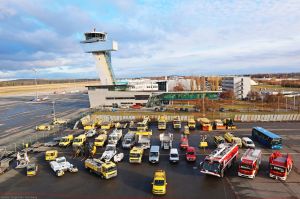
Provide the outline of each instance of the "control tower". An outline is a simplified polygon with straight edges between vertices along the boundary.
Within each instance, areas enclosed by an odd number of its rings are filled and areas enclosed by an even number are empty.
[[[99,73],[100,81],[101,81],[101,85],[114,85],[115,83],[115,78],[112,67],[111,60],[111,51],[117,51],[118,49],[118,45],[116,41],[111,40],[107,39],[107,33],[103,32],[96,32],[95,30],[92,32],[88,32],[84,33],[85,37],[85,40],[80,42],[81,43],[83,48],[86,53],[92,53],[96,59],[96,67]]]

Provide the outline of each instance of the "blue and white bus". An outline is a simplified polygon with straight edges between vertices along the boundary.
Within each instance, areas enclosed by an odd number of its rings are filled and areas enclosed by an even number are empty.
[[[261,127],[254,127],[252,130],[252,136],[253,140],[255,140],[268,147],[268,148],[275,149],[281,149],[282,147],[282,138],[278,135],[271,132]]]

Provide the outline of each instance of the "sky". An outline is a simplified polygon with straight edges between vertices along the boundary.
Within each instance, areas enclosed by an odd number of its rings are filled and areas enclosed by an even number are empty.
[[[37,77],[53,79],[66,78],[98,78],[94,58],[82,50],[80,43],[83,38],[83,33],[94,29],[107,32],[109,38],[118,42],[119,50],[112,52],[112,62],[115,74],[117,78],[170,75],[215,75],[288,72],[300,72],[300,0],[171,0],[54,0],[0,0],[0,80],[27,78],[35,78],[34,68],[37,72]]]

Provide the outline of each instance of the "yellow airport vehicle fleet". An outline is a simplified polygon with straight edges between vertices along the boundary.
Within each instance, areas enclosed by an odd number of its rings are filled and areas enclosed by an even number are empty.
[[[166,194],[167,184],[166,176],[166,172],[163,170],[156,170],[154,174],[152,185],[152,193],[156,195],[162,195]]]
[[[196,122],[194,118],[193,117],[189,117],[188,121],[188,125],[189,129],[195,129],[196,127]]]
[[[144,151],[145,150],[141,147],[133,147],[130,151],[129,158],[129,162],[132,163],[142,163],[142,159]]]
[[[65,136],[60,139],[59,146],[61,147],[65,147],[70,146],[74,138],[72,134],[68,134],[70,135]]]
[[[74,138],[74,140],[72,146],[75,147],[82,147],[86,141],[86,135],[84,134],[82,134]]]
[[[49,150],[45,152],[45,159],[46,161],[50,161],[55,160],[58,156],[58,151],[56,150]]]
[[[161,130],[165,130],[167,126],[167,121],[166,116],[162,115],[160,117],[159,115],[158,122],[158,129]]]
[[[107,139],[107,134],[102,134],[98,135],[95,139],[94,144],[96,147],[103,147],[104,146]]]
[[[232,143],[236,143],[240,148],[242,147],[242,143],[241,138],[237,137],[235,137],[232,133],[228,132],[224,134],[224,137],[227,142]]]
[[[209,119],[205,118],[199,118],[198,121],[199,121],[201,130],[206,131],[212,131],[212,126]]]
[[[112,178],[117,176],[117,165],[113,162],[111,161],[107,162],[103,162],[97,159],[86,159],[84,163],[85,168],[89,170],[89,171],[94,173],[100,176],[101,178],[108,179]]]
[[[173,121],[173,128],[176,129],[181,129],[181,121],[180,116],[176,116]]]

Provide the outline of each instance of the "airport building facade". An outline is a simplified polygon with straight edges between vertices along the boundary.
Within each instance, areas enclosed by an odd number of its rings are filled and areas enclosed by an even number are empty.
[[[251,90],[251,79],[250,77],[238,76],[229,76],[227,77],[223,77],[222,82],[222,91],[233,91],[236,99],[242,99],[246,98],[248,94]]]

